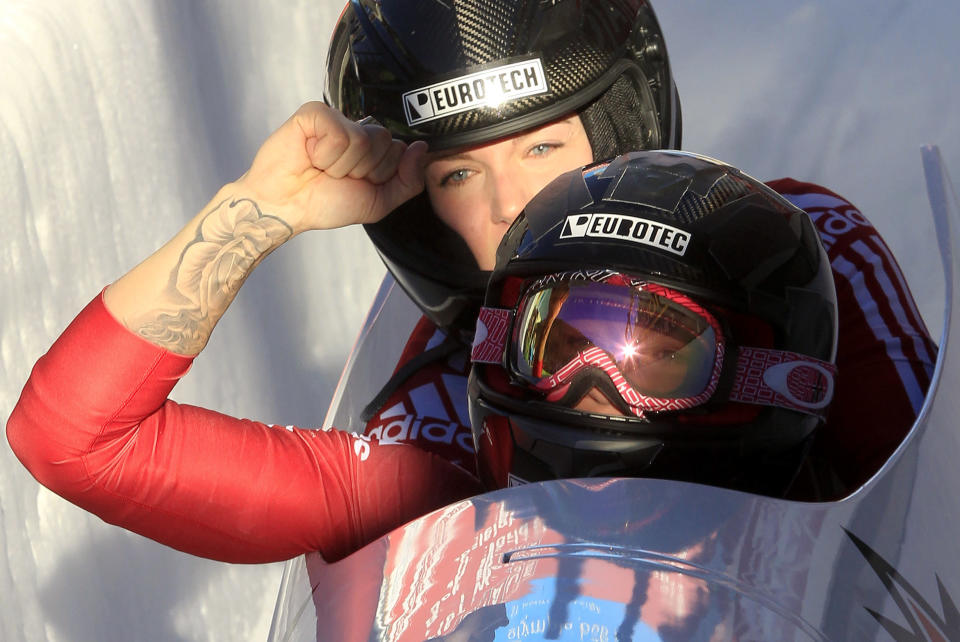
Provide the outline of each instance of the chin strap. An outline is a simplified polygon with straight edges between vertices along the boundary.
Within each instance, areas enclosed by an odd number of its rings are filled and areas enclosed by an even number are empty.
[[[431,363],[448,357],[459,349],[464,348],[464,344],[452,334],[446,334],[441,343],[417,355],[402,365],[384,385],[377,395],[365,406],[360,415],[361,420],[365,423],[370,421],[396,390],[400,386],[415,373],[422,368]]]

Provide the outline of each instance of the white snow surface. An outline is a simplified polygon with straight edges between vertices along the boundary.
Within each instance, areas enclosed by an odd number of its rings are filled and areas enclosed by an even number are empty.
[[[260,142],[304,101],[321,98],[326,44],[342,3],[295,0],[275,4],[250,0],[5,0],[0,3],[0,187],[4,200],[0,266],[0,425],[4,425],[32,366],[80,308],[104,287],[173,235],[225,183],[244,172]],[[942,277],[921,171],[919,146],[937,142],[954,177],[960,170],[959,4],[952,0],[923,3],[880,0],[871,3],[753,2],[657,2],[683,104],[684,148],[725,160],[762,179],[791,176],[824,184],[852,200],[880,230],[900,262],[934,337],[942,331]],[[280,577],[280,565],[246,566],[202,561],[104,523],[38,486],[3,442],[0,448],[0,641],[257,640],[266,638]],[[384,270],[361,229],[300,236],[265,262],[250,280],[173,398],[264,421],[309,426],[321,424],[337,377]]]

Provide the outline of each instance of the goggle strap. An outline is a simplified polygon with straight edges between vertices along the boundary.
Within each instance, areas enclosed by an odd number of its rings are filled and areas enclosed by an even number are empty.
[[[739,347],[735,376],[729,397],[733,401],[786,408],[823,418],[833,398],[837,368],[834,364],[792,352],[752,347]]]
[[[512,310],[503,308],[481,307],[479,312],[474,339],[471,352],[471,360],[476,363],[501,364],[506,350],[507,337],[513,314]]]

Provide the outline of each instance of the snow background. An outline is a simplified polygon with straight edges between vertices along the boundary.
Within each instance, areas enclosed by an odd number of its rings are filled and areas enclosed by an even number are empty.
[[[219,186],[243,173],[261,141],[303,102],[321,97],[326,43],[342,2],[289,0],[281,5],[253,0],[0,0],[0,230],[0,425],[4,425],[32,365],[81,307],[106,285],[167,240],[209,200]],[[824,184],[852,200],[880,230],[902,265],[932,334],[940,336],[943,280],[920,165],[920,145],[938,143],[954,176],[960,176],[960,84],[955,61],[960,59],[960,5],[956,1],[828,3],[662,0],[657,5],[683,102],[685,148],[730,162],[763,179],[791,176]],[[4,440],[0,446],[0,641],[261,640],[268,632],[282,566],[237,566],[196,559],[103,523],[41,488],[18,463]],[[218,328],[202,358],[173,394],[177,400],[272,422],[318,425],[383,269],[361,229],[300,236],[260,266]]]

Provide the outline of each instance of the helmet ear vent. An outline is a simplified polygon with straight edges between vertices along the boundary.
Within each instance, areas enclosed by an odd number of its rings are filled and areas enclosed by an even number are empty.
[[[634,31],[629,46],[629,50],[637,58],[653,63],[659,63],[663,62],[665,58],[664,53],[665,49],[659,34],[643,25],[639,25]]]
[[[658,61],[662,60],[662,49],[659,42],[655,41],[656,42],[649,42],[642,51],[641,55],[654,61]]]

